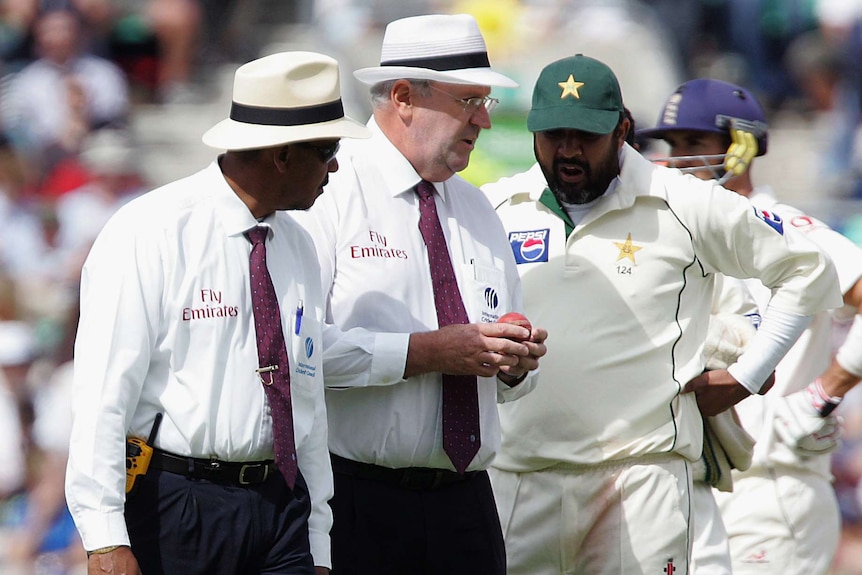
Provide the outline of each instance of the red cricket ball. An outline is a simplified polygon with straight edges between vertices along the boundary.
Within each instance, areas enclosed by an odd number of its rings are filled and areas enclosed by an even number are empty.
[[[529,330],[532,330],[532,326],[530,322],[523,314],[516,312],[508,312],[500,317],[497,321],[500,323],[509,323],[524,327]]]

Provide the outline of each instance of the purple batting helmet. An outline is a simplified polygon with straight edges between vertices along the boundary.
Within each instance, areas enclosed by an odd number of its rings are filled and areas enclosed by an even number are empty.
[[[637,135],[662,140],[667,132],[683,130],[705,131],[729,135],[733,123],[752,132],[756,138],[758,146],[757,157],[766,154],[768,139],[768,127],[764,111],[754,96],[746,89],[730,83],[713,79],[695,79],[680,85],[668,99],[660,114],[655,128],[640,130]]]

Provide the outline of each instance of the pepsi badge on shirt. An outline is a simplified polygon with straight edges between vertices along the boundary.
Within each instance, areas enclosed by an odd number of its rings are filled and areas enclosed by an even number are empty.
[[[755,215],[771,227],[780,234],[783,235],[783,222],[780,216],[773,212],[762,210],[756,207],[753,207]]]
[[[513,254],[517,264],[526,264],[533,263],[548,262],[550,229],[545,228],[537,230],[511,231],[508,235]]]

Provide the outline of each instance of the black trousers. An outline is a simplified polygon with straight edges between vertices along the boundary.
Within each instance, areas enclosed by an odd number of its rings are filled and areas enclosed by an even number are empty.
[[[133,552],[144,575],[314,575],[314,568],[309,546],[308,527],[310,501],[306,484],[300,473],[292,493],[279,473],[272,473],[263,483],[243,486],[226,485],[163,471],[150,469],[126,502],[125,515]]]
[[[331,502],[334,515],[332,535],[333,567],[332,575],[505,575],[505,549],[495,502],[487,472],[476,472],[463,481],[426,488],[417,488],[340,472],[334,472],[335,495]]]

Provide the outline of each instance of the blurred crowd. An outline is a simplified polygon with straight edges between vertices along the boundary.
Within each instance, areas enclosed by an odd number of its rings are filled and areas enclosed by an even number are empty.
[[[132,121],[143,107],[169,109],[208,102],[206,77],[217,65],[241,63],[257,56],[264,43],[290,40],[259,37],[256,26],[276,16],[307,31],[316,44],[305,47],[332,53],[347,70],[373,64],[379,33],[394,18],[429,12],[470,12],[479,20],[493,60],[505,69],[522,69],[522,88],[533,84],[529,74],[553,59],[540,52],[537,39],[557,41],[555,58],[568,53],[567,38],[580,38],[577,50],[603,59],[622,72],[620,79],[632,107],[639,127],[652,126],[664,96],[681,80],[712,76],[750,87],[775,119],[788,113],[801,116],[824,144],[813,151],[819,197],[862,200],[862,143],[860,117],[862,83],[862,0],[309,0],[284,3],[261,0],[0,0],[0,572],[46,574],[80,573],[86,559],[64,504],[63,480],[69,424],[68,400],[80,267],[94,237],[119,205],[161,183],[140,168],[141,141]],[[848,538],[836,562],[836,575],[862,572],[862,397],[850,396],[842,408],[846,429],[844,445],[834,456],[834,470]],[[661,79],[654,104],[644,86],[640,98],[626,86],[626,66],[592,50],[602,43],[613,45],[624,61],[636,40],[649,46],[638,57],[663,58],[642,66],[648,76]],[[523,115],[529,90],[519,91],[508,114]],[[479,185],[491,178],[471,165],[468,175]],[[497,163],[495,177],[521,168]],[[487,156],[477,149],[476,162]]]

